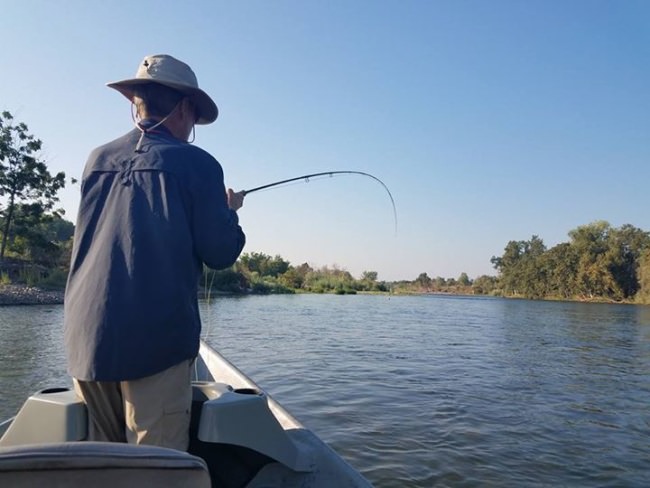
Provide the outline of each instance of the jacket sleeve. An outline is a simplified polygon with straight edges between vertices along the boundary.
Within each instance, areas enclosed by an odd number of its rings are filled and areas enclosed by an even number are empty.
[[[208,161],[204,161],[203,170],[192,186],[192,229],[195,251],[199,258],[209,267],[215,269],[224,269],[235,263],[245,245],[245,235],[240,226],[237,213],[228,207],[222,167],[216,160],[210,157]]]

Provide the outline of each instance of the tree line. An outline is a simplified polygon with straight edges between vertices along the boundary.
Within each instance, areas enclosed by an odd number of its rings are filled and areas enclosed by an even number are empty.
[[[365,271],[357,279],[344,269],[325,266],[316,269],[306,263],[296,266],[281,257],[255,252],[243,254],[232,268],[216,272],[208,270],[204,271],[202,288],[205,292],[266,293],[293,293],[297,291],[319,293],[391,292],[396,293],[444,293],[490,295],[539,299],[595,300],[625,302],[650,303],[650,233],[628,224],[615,228],[605,221],[597,221],[569,231],[569,240],[548,249],[541,238],[533,234],[530,240],[508,241],[501,256],[492,256],[491,262],[497,272],[496,276],[483,275],[471,280],[465,272],[456,278],[431,277],[424,271],[414,279],[394,282],[379,281],[377,271]],[[65,172],[51,174],[39,154],[43,143],[28,132],[26,124],[15,121],[11,113],[5,111],[0,114],[0,282],[17,281],[60,288],[64,286],[70,257],[74,225],[63,218],[65,212],[57,207],[58,193],[66,184]]]
[[[30,134],[26,124],[15,120],[10,112],[4,110],[0,116],[0,281],[5,282],[14,279],[28,283],[53,281],[59,286],[65,280],[65,269],[69,260],[74,225],[63,218],[64,211],[55,207],[59,200],[57,194],[66,184],[65,172],[51,174],[46,164],[39,155],[43,142]]]
[[[205,267],[203,275],[203,290],[206,295],[216,292],[243,293],[292,293],[301,292],[347,294],[354,294],[360,291],[384,292],[389,290],[387,283],[379,280],[377,272],[371,271],[364,272],[360,278],[356,279],[347,271],[338,267],[332,267],[324,266],[316,269],[306,263],[295,266],[278,255],[272,256],[258,252],[251,252],[242,254],[233,266],[225,270],[215,271]]]
[[[278,292],[354,293],[361,291],[405,293],[441,293],[486,295],[540,299],[650,303],[650,233],[629,224],[616,228],[605,221],[596,221],[569,231],[570,240],[547,249],[542,239],[534,234],[530,240],[508,241],[502,256],[492,256],[491,262],[497,272],[497,276],[483,275],[471,280],[464,272],[457,278],[430,277],[425,271],[411,281],[407,280],[391,282],[379,281],[377,271],[364,271],[357,280],[348,272],[342,269],[325,267],[314,269],[305,262],[296,268],[279,256],[272,257],[262,253],[244,254],[231,269],[212,274],[210,279],[215,289],[269,293]]]
[[[216,271],[204,268],[202,287],[206,295],[217,292],[240,293],[294,293],[298,292],[319,293],[352,294],[360,292],[423,293],[470,294],[492,294],[497,288],[497,278],[492,276],[482,276],[472,281],[464,271],[458,278],[429,277],[427,273],[421,273],[415,280],[391,281],[380,280],[377,271],[363,271],[357,279],[348,271],[335,266],[313,267],[307,263],[295,266],[279,255],[273,256],[260,252],[242,253],[233,266],[225,270]]]
[[[516,296],[535,299],[601,300],[605,301],[650,303],[650,233],[628,224],[615,228],[605,221],[597,221],[569,231],[570,240],[547,249],[542,240],[534,234],[528,241],[509,241],[502,256],[492,257],[491,261],[498,273],[497,286],[493,292],[506,296]]]

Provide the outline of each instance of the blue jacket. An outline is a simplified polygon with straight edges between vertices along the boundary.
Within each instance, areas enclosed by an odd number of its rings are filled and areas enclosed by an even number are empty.
[[[197,355],[201,328],[197,297],[197,290],[203,263],[214,269],[226,268],[236,261],[245,243],[245,236],[238,222],[237,214],[228,207],[222,169],[218,162],[204,150],[173,138],[165,127],[145,135],[140,152],[134,152],[141,133],[137,128],[122,137],[96,149],[90,155],[83,174],[80,203],[64,306],[65,340],[69,374],[80,380],[119,381],[136,379],[152,375]]]

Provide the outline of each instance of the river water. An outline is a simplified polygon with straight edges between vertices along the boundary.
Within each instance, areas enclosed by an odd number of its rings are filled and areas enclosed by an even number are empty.
[[[278,295],[215,299],[202,304],[206,339],[365,475],[376,487],[493,486],[650,487],[650,307],[514,300],[454,296]],[[0,307],[0,421],[14,414],[28,394],[46,387],[69,385],[62,347],[62,306]]]

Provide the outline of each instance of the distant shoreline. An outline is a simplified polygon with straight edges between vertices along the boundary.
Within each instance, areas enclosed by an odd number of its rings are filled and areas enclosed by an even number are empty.
[[[63,304],[64,294],[64,290],[45,290],[40,288],[23,285],[7,284],[5,285],[0,285],[0,306],[27,305],[50,305]]]
[[[10,284],[0,285],[0,307],[4,306],[55,305],[63,305],[65,290],[48,290],[36,287],[26,285]],[[572,299],[562,298],[546,298],[536,300],[557,301],[584,303],[634,304],[638,304],[633,301],[615,301],[598,298],[586,299],[588,298],[576,298]],[[382,292],[359,292],[359,294],[383,294],[391,296],[408,295],[436,295],[459,296],[489,296],[487,295],[476,295],[463,293],[443,292],[406,292],[402,291],[398,293]],[[199,290],[199,299],[209,299],[209,297],[253,294],[257,293],[238,293],[219,291],[213,291],[207,294]],[[517,296],[500,297],[502,298],[515,299],[526,299],[523,297]]]

